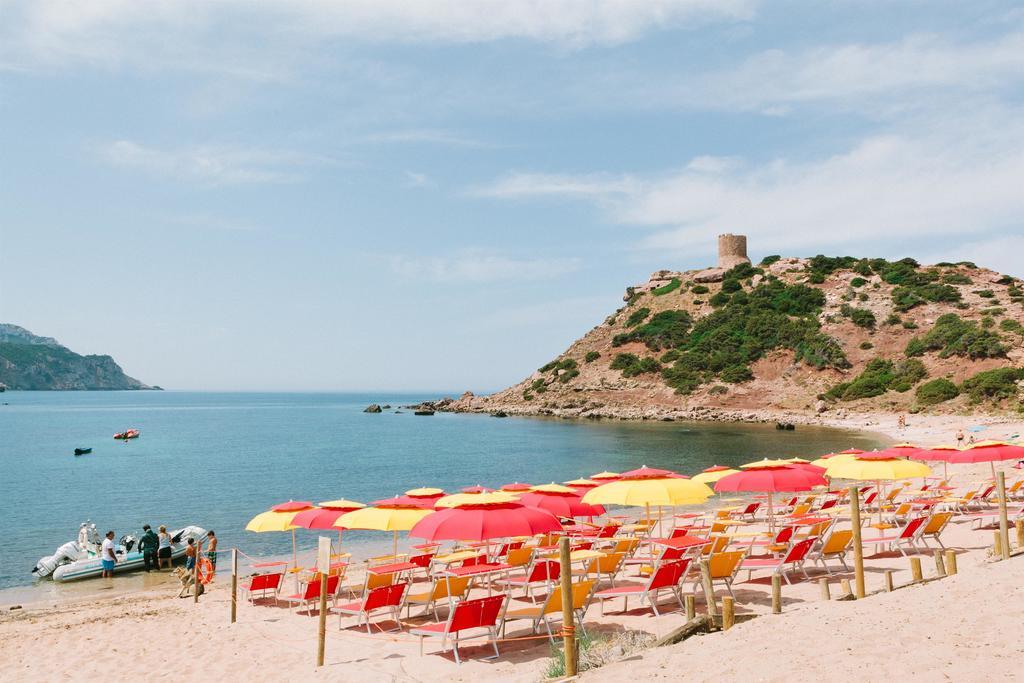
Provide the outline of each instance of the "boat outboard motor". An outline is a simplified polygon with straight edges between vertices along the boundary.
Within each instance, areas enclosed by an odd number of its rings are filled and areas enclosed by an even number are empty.
[[[50,576],[58,566],[83,558],[86,554],[79,546],[76,542],[72,541],[60,546],[54,554],[50,556],[41,558],[31,572],[40,578]]]
[[[126,534],[119,539],[119,544],[123,546],[125,554],[129,553],[136,542],[136,540],[134,536],[130,534]]]

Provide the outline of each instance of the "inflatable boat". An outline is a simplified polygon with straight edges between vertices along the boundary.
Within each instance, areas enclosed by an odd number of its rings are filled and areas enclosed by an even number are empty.
[[[78,540],[66,543],[58,548],[54,554],[40,559],[32,570],[33,574],[40,578],[51,577],[56,582],[67,582],[83,579],[100,577],[102,571],[100,555],[101,540],[95,524],[87,522],[81,525]],[[125,535],[119,540],[115,550],[118,560],[114,568],[114,573],[125,573],[144,569],[143,555],[136,550],[137,542],[133,536]],[[171,532],[172,541],[172,561],[182,558],[185,554],[188,539],[200,540],[206,536],[206,530],[197,526],[188,526]]]
[[[140,435],[140,431],[136,429],[129,429],[123,432],[114,434],[113,438],[119,440],[126,440],[138,438]]]

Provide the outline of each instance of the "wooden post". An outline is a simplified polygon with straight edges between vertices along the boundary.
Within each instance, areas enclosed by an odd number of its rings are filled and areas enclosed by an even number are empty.
[[[947,575],[953,575],[957,574],[957,559],[955,551],[951,550],[945,550],[945,564],[947,571]]]
[[[934,556],[936,567],[937,577],[946,577],[946,569],[942,553],[939,549],[934,551]]]
[[[570,538],[563,536],[559,541],[563,623],[562,629],[564,641],[565,674],[567,678],[577,676],[578,668],[578,661],[576,647],[573,605]]]
[[[1024,549],[1024,519],[1017,519],[1015,522],[1016,536],[1018,549]]]
[[[851,513],[852,539],[854,554],[854,562],[856,593],[858,599],[865,597],[865,585],[863,551],[861,531],[860,504],[860,495],[858,486],[851,486],[849,492]]]
[[[842,595],[841,597],[846,597],[852,595],[849,579],[840,579],[840,588]]]
[[[831,599],[830,594],[830,588],[828,578],[819,578],[819,583],[821,594],[822,600],[828,601]]]
[[[713,589],[713,585],[710,572],[710,565],[708,559],[701,559],[700,563],[701,579],[707,605],[707,614],[713,616],[717,616],[718,612]]]
[[[319,597],[317,667],[323,666],[325,657],[327,601],[327,592],[328,576],[330,572],[331,541],[330,537],[320,536],[318,542],[318,555],[317,568],[320,575],[320,592]]]
[[[895,590],[894,581],[894,570],[886,570],[884,574],[885,586],[885,592],[891,592]]]
[[[238,553],[237,548],[232,548],[231,571],[232,575],[231,588],[231,623],[236,623],[237,613],[237,595],[238,573]]]
[[[918,582],[923,580],[923,575],[920,557],[912,557],[910,560],[912,577],[914,582]]]
[[[722,604],[723,630],[728,630],[733,626],[735,621],[734,606],[734,599],[730,596],[723,596]]]
[[[194,603],[198,603],[200,586],[199,577],[199,564],[201,549],[201,542],[196,539],[195,546],[195,551],[193,571],[193,577],[194,581],[193,590],[193,599]]]
[[[695,597],[691,594],[687,594],[684,598],[685,610],[687,622],[692,620],[696,617],[695,602]]]
[[[1010,550],[1007,509],[1007,502],[1005,480],[1005,472],[999,471],[996,475],[997,490],[999,499],[999,532],[1001,543],[1001,555],[1002,559],[1006,560],[1010,559]]]
[[[997,530],[993,532],[994,541],[993,548],[993,555],[1002,558],[1002,541],[1001,532]]]
[[[778,574],[772,574],[772,614],[781,614],[782,610],[781,583],[783,578]]]

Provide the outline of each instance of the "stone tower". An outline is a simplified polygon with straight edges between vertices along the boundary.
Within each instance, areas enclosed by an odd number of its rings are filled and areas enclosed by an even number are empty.
[[[718,236],[718,267],[724,269],[730,269],[742,263],[750,264],[750,260],[747,255],[747,239],[745,235],[735,235],[727,233]]]

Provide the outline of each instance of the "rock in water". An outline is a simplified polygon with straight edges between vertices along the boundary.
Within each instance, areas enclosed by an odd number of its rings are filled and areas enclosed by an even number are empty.
[[[376,404],[371,404],[362,412],[369,413],[381,413],[382,409],[380,405]]]
[[[435,414],[434,410],[425,409],[423,410],[416,410],[413,415],[422,416],[431,416]]]
[[[500,418],[504,418],[508,417],[508,415],[505,411],[499,410],[493,413],[492,412],[492,417]]]

